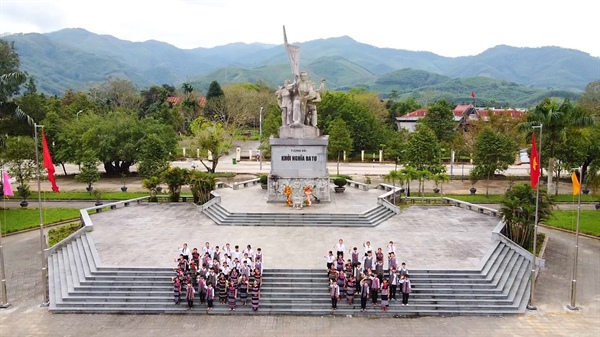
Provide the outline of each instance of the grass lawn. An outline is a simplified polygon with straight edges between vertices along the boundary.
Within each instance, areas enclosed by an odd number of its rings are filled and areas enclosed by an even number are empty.
[[[25,209],[0,209],[0,221],[2,233],[9,233],[25,229],[34,228],[39,227],[39,210],[36,208],[29,208]],[[45,225],[54,223],[60,221],[79,218],[80,214],[79,209],[73,208],[50,208],[42,210],[42,218]]]
[[[466,195],[461,195],[445,194],[445,197],[451,198],[468,202],[475,203],[500,203],[502,199],[503,195],[495,194],[494,195],[490,194],[487,198],[484,194]],[[557,196],[555,196],[557,202],[577,202],[577,197],[570,194],[560,194]],[[588,195],[582,195],[581,202],[594,202],[600,199],[596,196]],[[428,194],[426,192],[426,196],[438,196],[440,195]]]
[[[552,213],[553,215],[546,221],[546,225],[576,231],[577,210],[557,210]],[[580,232],[600,237],[600,211],[594,210],[581,210],[580,217]]]
[[[63,192],[59,193],[47,192],[42,192],[42,200],[94,200],[97,198],[88,192]],[[102,200],[126,200],[147,196],[150,194],[147,192],[104,192],[100,195]],[[35,194],[34,198],[29,198],[30,202],[37,200],[37,194]],[[11,199],[15,199],[19,200],[22,198],[16,197],[8,197]]]

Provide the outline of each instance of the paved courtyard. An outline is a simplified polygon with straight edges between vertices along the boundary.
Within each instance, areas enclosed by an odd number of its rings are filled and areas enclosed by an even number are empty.
[[[380,246],[385,253],[387,243],[391,240],[396,243],[399,261],[406,261],[408,266],[416,269],[475,268],[491,246],[491,232],[499,219],[458,208],[437,206],[421,207],[411,207],[376,227],[353,228],[327,227],[283,227],[219,226],[203,214],[192,204],[151,204],[147,203],[91,215],[94,226],[93,237],[103,265],[172,267],[178,249],[185,241],[190,248],[196,247],[200,250],[205,241],[221,247],[226,243],[240,246],[240,251],[250,243],[254,249],[259,247],[264,251],[264,268],[325,268],[324,256],[340,238],[344,239],[347,249],[357,246],[362,253],[362,243],[368,240],[376,250]],[[217,191],[223,196],[222,205],[232,212],[288,212],[359,213],[376,205],[376,198],[382,191],[372,190],[368,192],[348,188],[344,194],[333,194],[333,202],[323,203],[301,210],[294,210],[282,204],[267,204],[262,197],[265,193],[258,185],[241,190],[222,189]]]
[[[600,336],[600,240],[580,237],[577,305],[583,309],[579,312],[569,312],[563,308],[569,301],[575,235],[542,228],[550,239],[546,252],[546,267],[537,281],[535,303],[540,309],[517,316],[495,317],[429,317],[414,319],[383,319],[359,317],[243,316],[217,316],[208,318],[191,315],[66,315],[52,314],[39,305],[41,301],[39,233],[35,231],[4,237],[3,243],[9,301],[12,305],[7,309],[0,309],[0,336],[135,336],[200,335],[208,332],[224,336],[496,336]],[[490,232],[496,220],[472,212],[446,207],[409,208],[391,220],[373,229],[354,232],[343,229],[325,229],[314,234],[316,228],[287,228],[283,229],[267,228],[262,232],[249,227],[219,227],[190,206],[145,205],[93,215],[96,228],[93,234],[98,246],[105,246],[100,254],[106,264],[114,259],[115,264],[171,265],[171,255],[184,240],[191,244],[199,244],[205,241],[221,244],[228,240],[232,243],[252,243],[254,247],[261,246],[265,252],[267,267],[276,267],[288,251],[307,257],[300,260],[311,266],[322,267],[324,251],[342,237],[351,246],[369,238],[378,247],[393,239],[413,268],[439,264],[476,265],[490,241],[475,250],[472,256],[454,257],[454,261],[446,255],[474,244],[464,238],[481,236],[481,240],[491,240]],[[476,226],[465,226],[476,218],[484,221]],[[431,229],[445,239],[436,242]],[[334,207],[343,207],[351,203],[337,203]],[[295,242],[304,235],[310,240]],[[242,197],[240,203],[250,200]],[[365,209],[374,206],[365,203]],[[315,255],[303,255],[313,251]]]

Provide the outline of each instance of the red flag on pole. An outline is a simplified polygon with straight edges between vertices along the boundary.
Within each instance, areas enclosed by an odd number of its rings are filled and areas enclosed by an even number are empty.
[[[540,168],[539,158],[537,148],[535,137],[535,134],[532,134],[532,147],[530,159],[530,173],[531,185],[533,189],[537,189],[537,186],[541,171]]]
[[[56,184],[55,175],[54,177],[55,172],[55,168],[51,157],[47,142],[43,128],[42,130],[43,155],[44,167],[48,173],[48,179],[51,183],[53,191],[59,193],[59,189]]]
[[[475,95],[473,91],[471,94],[471,95],[474,99],[475,97]]]

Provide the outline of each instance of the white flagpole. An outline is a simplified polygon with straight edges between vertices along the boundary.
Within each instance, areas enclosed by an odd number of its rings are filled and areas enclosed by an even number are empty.
[[[581,192],[582,176],[582,166],[579,169],[580,176],[579,174],[579,185],[578,202],[577,215],[576,230],[575,253],[573,267],[572,275],[571,290],[571,300],[570,305],[567,305],[567,308],[574,311],[578,311],[580,309],[576,305],[576,289],[577,289],[576,285],[578,258],[578,244],[580,221],[581,200],[581,196],[582,190]]]
[[[3,250],[2,237],[3,235],[1,229],[2,222],[0,220],[0,277],[1,281],[0,288],[0,308],[7,308],[11,305],[8,301],[6,283],[4,260]],[[6,196],[3,197],[4,201]],[[4,175],[0,172],[0,175]]]
[[[537,178],[536,191],[536,197],[535,218],[534,222],[533,245],[533,252],[532,267],[530,279],[531,284],[529,305],[527,305],[527,309],[532,310],[537,310],[537,308],[534,304],[534,298],[536,275],[536,263],[537,233],[539,217],[538,208],[539,208],[540,190],[540,185],[539,185],[541,174],[541,166],[540,169],[540,173]],[[538,156],[538,165],[541,165],[542,142],[543,128],[543,123],[538,126],[533,126],[534,129],[539,127],[540,131],[539,143]]]
[[[42,263],[41,275],[42,279],[42,289],[43,301],[41,306],[48,306],[49,304],[47,270],[47,260],[44,255],[45,248],[45,240],[43,223],[42,208],[41,190],[40,165],[39,161],[38,140],[38,135],[37,128],[43,128],[43,125],[39,125],[34,122],[34,137],[36,152],[36,164],[37,176],[38,198],[39,219],[40,227],[40,251]]]

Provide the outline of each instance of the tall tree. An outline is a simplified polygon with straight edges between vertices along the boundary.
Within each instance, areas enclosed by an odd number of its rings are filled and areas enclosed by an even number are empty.
[[[219,161],[223,156],[228,155],[233,147],[233,139],[231,133],[223,127],[222,123],[208,120],[202,117],[200,117],[192,122],[191,127],[193,135],[193,140],[200,150],[201,155],[199,159],[209,173],[215,173]],[[209,159],[209,151],[211,158]]]
[[[434,133],[437,139],[440,143],[449,142],[454,138],[456,124],[454,121],[454,117],[451,106],[443,99],[437,101],[434,105],[429,108],[425,117],[421,119],[422,123],[430,128]]]
[[[520,125],[521,130],[530,134],[533,126],[537,126],[543,123],[543,140],[542,157],[545,153],[546,158],[542,158],[542,164],[547,162],[548,178],[548,191],[552,191],[553,177],[553,172],[555,172],[555,153],[558,145],[565,142],[571,137],[580,137],[582,129],[593,124],[593,120],[589,112],[575,107],[567,98],[561,104],[546,97],[542,102],[533,109],[527,116],[527,120]]]
[[[425,125],[418,125],[415,132],[411,133],[408,138],[406,149],[406,154],[404,160],[406,164],[420,171],[426,170],[434,174],[441,171],[441,147],[433,131]]]
[[[486,196],[489,196],[489,190],[490,178],[493,177],[496,171],[505,171],[514,161],[517,150],[516,145],[510,137],[503,133],[496,131],[487,125],[480,133],[475,146],[474,159],[474,170],[478,176],[485,177],[487,182],[486,187]]]
[[[0,134],[5,135],[31,135],[31,129],[16,117],[15,112],[18,105],[12,99],[14,96],[19,94],[19,88],[27,79],[27,75],[19,70],[20,62],[19,57],[14,46],[14,42],[9,43],[0,39]]]
[[[337,175],[339,175],[339,170],[340,154],[344,151],[350,152],[352,148],[353,141],[345,121],[341,117],[337,117],[332,123],[329,131],[329,136],[330,138],[328,148],[329,156],[333,155],[337,156]]]
[[[219,83],[215,80],[210,83],[206,98],[208,100],[207,101],[215,98],[219,98],[224,96],[225,94]]]

